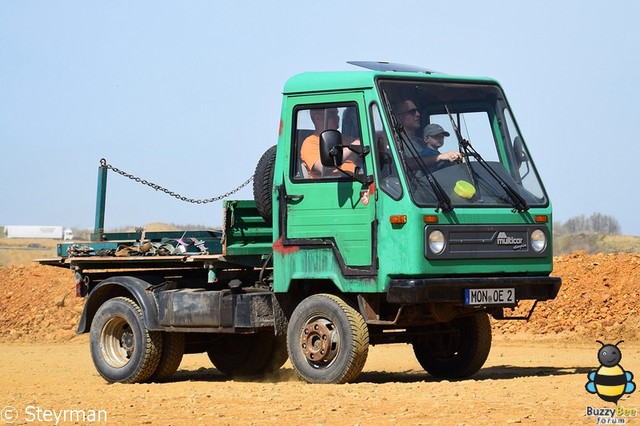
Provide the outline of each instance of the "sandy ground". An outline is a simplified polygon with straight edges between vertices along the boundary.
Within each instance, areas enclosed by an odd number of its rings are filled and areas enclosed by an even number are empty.
[[[563,285],[557,299],[539,305],[530,321],[493,322],[494,344],[484,368],[471,379],[453,382],[435,380],[423,371],[415,359],[409,345],[372,346],[364,371],[355,383],[343,385],[309,385],[298,380],[289,363],[271,380],[230,380],[214,369],[205,354],[186,355],[171,382],[161,384],[109,385],[95,371],[89,353],[88,335],[74,336],[84,300],[74,297],[73,274],[69,270],[23,263],[34,253],[24,250],[3,250],[17,264],[0,268],[0,424],[57,424],[66,424],[269,425],[273,424],[346,425],[437,424],[450,425],[521,424],[580,425],[597,424],[597,418],[585,416],[589,407],[610,409],[616,406],[586,391],[587,374],[599,367],[597,338],[611,344],[622,340],[622,367],[636,374],[635,383],[640,385],[640,317],[637,310],[640,297],[640,254],[589,255],[582,253],[556,257],[553,274],[563,277]],[[640,390],[622,397],[617,406],[638,411],[640,407]],[[638,415],[613,418],[640,425]]]
[[[587,407],[616,407],[586,392],[587,373],[599,367],[596,355],[600,345],[594,342],[504,337],[497,338],[485,367],[472,379],[454,382],[435,380],[422,371],[408,345],[389,345],[372,347],[363,373],[356,383],[341,385],[309,385],[298,380],[288,362],[277,376],[269,381],[236,381],[226,378],[213,368],[205,354],[186,355],[172,382],[160,384],[108,385],[94,370],[88,350],[88,339],[85,335],[64,343],[0,343],[0,407],[5,407],[1,421],[14,420],[14,424],[56,424],[55,417],[68,419],[58,424],[152,424],[185,425],[190,424],[237,425],[289,424],[348,425],[436,424],[451,425],[504,424],[596,424],[596,417],[586,417]],[[623,358],[620,364],[628,371],[640,372],[640,343],[621,343]],[[640,392],[622,396],[618,406],[636,410],[640,408]],[[70,410],[84,410],[85,421],[76,422],[80,412]],[[637,417],[621,417],[632,424],[640,421]]]

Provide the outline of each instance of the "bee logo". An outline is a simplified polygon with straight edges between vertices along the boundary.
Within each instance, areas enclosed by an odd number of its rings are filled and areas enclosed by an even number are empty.
[[[587,391],[592,394],[596,393],[599,397],[605,401],[617,404],[618,400],[625,394],[630,394],[635,391],[636,386],[633,380],[633,373],[624,370],[619,364],[622,358],[622,354],[618,346],[622,341],[615,344],[605,344],[600,341],[596,341],[602,345],[598,353],[598,360],[601,365],[597,370],[593,371],[588,374],[588,381],[585,386]]]

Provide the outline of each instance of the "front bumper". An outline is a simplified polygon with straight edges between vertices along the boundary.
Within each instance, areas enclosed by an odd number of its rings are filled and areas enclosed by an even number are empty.
[[[557,277],[521,276],[508,276],[504,277],[462,277],[407,279],[392,279],[387,290],[387,303],[413,304],[435,302],[464,303],[466,289],[514,288],[516,293],[515,297],[516,301],[523,300],[533,300],[542,301],[554,299],[559,291],[561,284],[561,278]]]

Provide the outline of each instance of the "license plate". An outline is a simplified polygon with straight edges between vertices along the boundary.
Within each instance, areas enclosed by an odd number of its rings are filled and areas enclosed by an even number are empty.
[[[515,304],[515,288],[500,288],[498,289],[465,289],[465,305],[487,305],[510,304]]]

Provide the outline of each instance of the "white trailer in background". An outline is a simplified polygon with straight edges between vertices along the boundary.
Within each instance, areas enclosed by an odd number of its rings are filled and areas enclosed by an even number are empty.
[[[63,226],[5,226],[4,231],[6,238],[23,238],[46,239],[54,239],[63,240]]]

